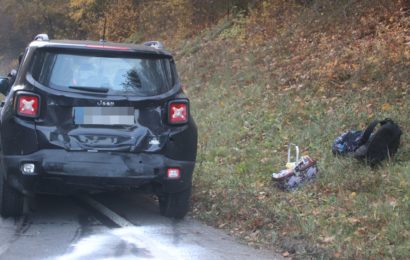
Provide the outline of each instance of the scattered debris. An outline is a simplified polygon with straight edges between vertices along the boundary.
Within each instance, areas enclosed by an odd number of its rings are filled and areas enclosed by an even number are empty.
[[[303,156],[299,161],[299,146],[292,144],[288,144],[288,160],[286,165],[286,169],[281,171],[278,173],[272,173],[272,180],[277,181],[277,187],[283,190],[288,191],[294,190],[296,189],[305,183],[314,179],[318,173],[318,169],[316,165],[316,161],[312,159],[308,156]],[[295,155],[296,161],[291,163],[291,149],[293,145],[295,148]]]

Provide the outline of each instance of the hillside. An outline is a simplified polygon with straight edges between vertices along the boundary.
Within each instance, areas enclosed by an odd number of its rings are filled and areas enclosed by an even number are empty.
[[[408,11],[392,6],[371,5],[371,1],[346,1],[346,6],[325,6],[318,13],[315,6],[271,6],[267,4],[245,16],[240,13],[232,23],[225,20],[188,41],[177,53],[182,79],[192,100],[193,112],[200,131],[200,146],[195,182],[193,215],[209,224],[223,229],[257,247],[279,247],[284,256],[322,258],[371,259],[378,255],[384,258],[407,258],[410,254],[410,154],[408,133],[410,129],[410,20]],[[331,144],[335,137],[350,129],[363,129],[372,119],[393,118],[401,126],[404,133],[400,150],[395,158],[375,170],[352,159],[334,157],[331,152]],[[270,179],[271,173],[284,167],[288,142],[299,144],[305,153],[318,160],[320,175],[316,181],[294,192],[286,193],[277,189]]]
[[[0,0],[1,6],[0,46],[3,66],[9,68],[9,59],[15,56],[35,34],[45,31],[55,38],[99,39],[106,20],[108,39],[113,41],[140,42],[144,40],[160,39],[174,53],[184,87],[192,102],[192,112],[198,126],[200,140],[195,174],[192,217],[224,230],[252,246],[273,249],[294,259],[374,259],[378,257],[393,259],[409,259],[410,249],[410,98],[410,2],[406,0],[271,0],[230,0],[222,1],[174,0],[166,1],[100,0],[22,1]],[[334,157],[331,152],[331,145],[335,137],[350,129],[363,129],[372,119],[392,118],[401,126],[403,134],[398,155],[374,169],[350,158]],[[304,153],[318,160],[320,172],[316,180],[293,192],[279,191],[271,180],[271,174],[284,168],[287,154],[287,146],[289,142],[298,144]]]

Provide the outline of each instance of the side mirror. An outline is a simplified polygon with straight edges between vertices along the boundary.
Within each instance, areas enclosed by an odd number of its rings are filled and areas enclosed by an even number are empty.
[[[0,77],[0,93],[1,93],[6,96],[8,93],[10,89],[10,83],[9,78],[5,77]]]

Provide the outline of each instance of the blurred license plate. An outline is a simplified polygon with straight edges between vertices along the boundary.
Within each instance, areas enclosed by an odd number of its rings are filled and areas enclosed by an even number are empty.
[[[74,107],[73,109],[74,123],[77,125],[135,125],[135,109],[132,107]]]

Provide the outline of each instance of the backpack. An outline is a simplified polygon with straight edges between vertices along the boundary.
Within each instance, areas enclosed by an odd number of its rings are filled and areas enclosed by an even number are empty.
[[[348,154],[353,155],[354,158],[364,161],[373,167],[387,158],[389,158],[396,153],[400,144],[400,139],[402,132],[399,126],[391,119],[386,119],[382,121],[376,120],[370,123],[364,131],[350,131],[339,137],[335,141],[332,148],[333,154]],[[374,129],[380,124],[380,126],[374,133]]]

